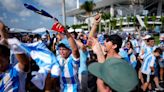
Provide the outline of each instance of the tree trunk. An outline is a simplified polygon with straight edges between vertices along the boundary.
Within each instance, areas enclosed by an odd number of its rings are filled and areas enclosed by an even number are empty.
[[[111,24],[109,20],[109,33],[111,36]]]
[[[90,17],[89,15],[88,22],[88,31],[90,31],[91,30],[90,25]]]
[[[105,33],[108,33],[107,29],[108,31],[107,26],[107,22],[105,20]]]

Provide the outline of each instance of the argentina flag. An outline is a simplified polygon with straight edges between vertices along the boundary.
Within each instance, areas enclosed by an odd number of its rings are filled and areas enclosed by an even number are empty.
[[[43,68],[47,70],[51,70],[51,69],[54,64],[57,64],[57,60],[55,56],[46,46],[42,41],[40,41],[32,43],[22,43],[18,40],[15,38],[11,38],[13,39],[8,39],[8,44],[9,42],[10,48],[11,48],[13,52],[18,53],[16,54],[22,53],[22,50],[30,56],[31,56],[32,59],[35,60],[36,64],[41,68]]]
[[[47,76],[48,72],[49,74],[53,66],[53,69],[55,73],[55,75],[53,73],[53,77],[54,76],[58,77],[59,75],[60,70],[59,65],[55,56],[46,46],[42,41],[40,41],[32,43],[22,43],[18,40],[15,38],[11,38],[13,39],[8,39],[8,42],[12,51],[16,54],[27,53],[36,63],[39,67],[40,68],[38,72],[32,72],[32,76],[33,74],[34,76],[31,81],[33,81],[31,82],[40,89],[43,89],[45,85],[45,80]],[[55,70],[54,68],[55,65]]]

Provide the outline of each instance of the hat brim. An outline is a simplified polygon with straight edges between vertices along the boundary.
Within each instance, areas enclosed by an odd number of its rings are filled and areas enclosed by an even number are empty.
[[[89,72],[96,76],[97,77],[101,79],[102,79],[102,78],[101,74],[102,76],[101,71],[102,73],[101,69],[102,65],[101,63],[93,63],[89,65],[88,68]]]
[[[57,49],[58,51],[60,47],[63,47],[70,50],[70,48],[68,48],[65,44],[61,43],[57,45]]]

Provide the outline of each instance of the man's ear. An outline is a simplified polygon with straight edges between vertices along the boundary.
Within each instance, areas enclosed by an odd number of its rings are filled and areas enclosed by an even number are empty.
[[[113,44],[112,48],[115,49],[117,48],[117,45],[115,44]]]

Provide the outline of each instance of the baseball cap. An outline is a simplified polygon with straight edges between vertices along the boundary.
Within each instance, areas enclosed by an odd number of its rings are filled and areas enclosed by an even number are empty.
[[[61,40],[57,46],[57,49],[61,48],[59,47],[64,47],[71,50],[71,49],[70,45],[67,39],[65,38]]]
[[[149,35],[144,36],[142,39],[144,39],[145,40],[150,38],[152,36]]]
[[[136,72],[133,68],[132,66],[122,59],[114,58],[110,58],[108,59],[103,63],[96,63],[98,62],[90,64],[88,68],[91,73],[97,77],[101,79],[108,85],[113,89],[116,91],[121,92],[128,92],[132,90],[137,86],[138,82],[138,80]]]

